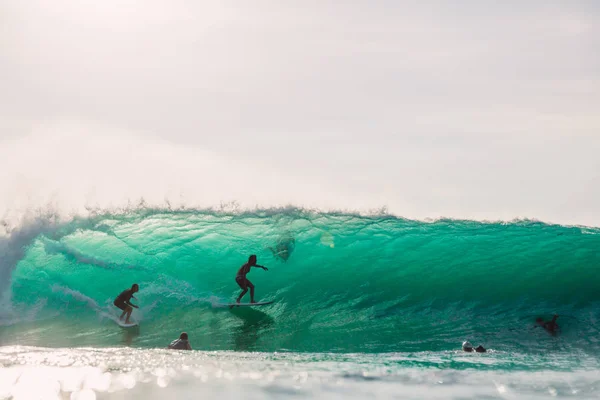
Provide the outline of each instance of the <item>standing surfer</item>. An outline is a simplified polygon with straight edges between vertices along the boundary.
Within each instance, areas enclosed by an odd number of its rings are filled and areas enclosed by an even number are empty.
[[[132,295],[139,291],[139,284],[133,284],[131,288],[125,290],[118,295],[113,304],[120,309],[124,311],[123,312],[120,317],[121,321],[127,313],[127,317],[125,323],[130,325],[130,318],[133,308],[139,308],[139,307],[131,303],[131,298],[136,298]]]
[[[236,302],[239,303],[250,287],[251,303],[256,303],[254,297],[254,285],[245,277],[249,273],[251,267],[261,268],[266,271],[269,270],[265,267],[256,264],[257,260],[256,255],[250,255],[248,262],[242,265],[238,271],[235,279],[242,291],[238,298]]]

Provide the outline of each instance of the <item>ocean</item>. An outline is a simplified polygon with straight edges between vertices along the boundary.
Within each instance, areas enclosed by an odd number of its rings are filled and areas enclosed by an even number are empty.
[[[0,244],[0,399],[63,398],[79,399],[160,398],[330,398],[454,398],[458,399],[553,398],[600,398],[600,228],[565,226],[530,220],[486,222],[446,219],[426,221],[408,220],[384,213],[365,214],[286,208],[240,211],[140,208],[92,212],[84,217],[59,218],[50,212],[6,228]],[[234,275],[251,253],[269,270],[253,269],[248,277],[256,287],[256,300],[274,300],[270,306],[230,309],[225,306],[240,294]],[[112,303],[116,296],[134,283],[140,284],[134,315],[140,326],[124,330],[115,323],[118,313]],[[188,332],[193,352],[170,351],[164,348],[183,331]],[[560,330],[555,336],[535,326],[536,318],[550,319],[557,313]],[[464,353],[460,347],[465,340],[488,349],[487,353]]]

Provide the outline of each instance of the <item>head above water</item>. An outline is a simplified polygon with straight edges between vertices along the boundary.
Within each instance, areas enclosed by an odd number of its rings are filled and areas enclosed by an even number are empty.
[[[139,285],[136,283],[134,283],[131,288],[131,289],[134,293],[139,291]]]
[[[249,256],[248,263],[252,265],[256,264],[257,260],[257,256],[253,254]]]
[[[180,339],[183,340],[188,340],[188,334],[186,332],[182,332],[180,335]]]
[[[473,347],[471,343],[469,341],[465,341],[464,343],[463,341],[462,347],[463,351],[470,352],[474,351],[473,350]]]

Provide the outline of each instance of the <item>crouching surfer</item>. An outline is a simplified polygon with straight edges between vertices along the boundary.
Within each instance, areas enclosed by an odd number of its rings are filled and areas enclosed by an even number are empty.
[[[135,299],[134,294],[139,291],[139,284],[133,284],[131,288],[125,290],[118,295],[113,304],[119,309],[124,310],[120,317],[121,321],[125,315],[127,315],[125,323],[130,325],[130,319],[133,308],[139,308],[139,307],[131,303],[131,298]]]

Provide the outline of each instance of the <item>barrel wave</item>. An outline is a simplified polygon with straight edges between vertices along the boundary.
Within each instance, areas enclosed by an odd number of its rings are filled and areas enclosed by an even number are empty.
[[[386,215],[364,215],[288,209],[225,212],[201,210],[148,210],[143,208],[115,213],[106,212],[59,223],[48,217],[15,229],[2,240],[1,289],[5,305],[0,316],[0,343],[51,346],[113,346],[164,347],[182,331],[187,331],[195,349],[218,350],[323,352],[399,352],[455,350],[464,339],[500,351],[576,350],[598,354],[598,318],[600,314],[600,229],[562,226],[529,221],[489,223],[457,220],[413,221]],[[275,304],[259,308],[227,308],[220,305],[233,301],[240,290],[234,279],[237,270],[251,254],[257,254],[259,263],[270,270],[253,269],[247,277],[256,285],[256,300],[274,300]],[[113,297],[133,283],[139,283],[137,318],[141,321],[138,330],[123,330],[114,323]],[[561,334],[555,337],[532,327],[536,316],[550,318],[555,312],[560,315]]]

